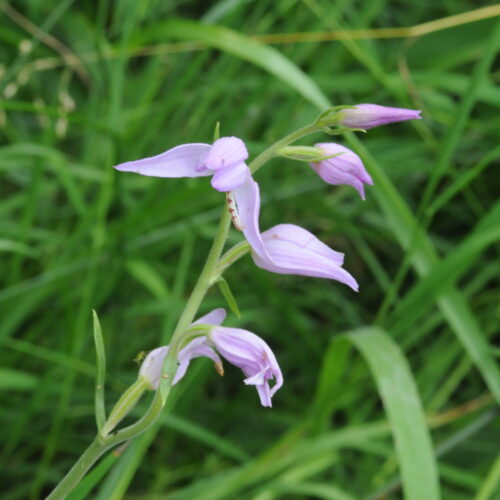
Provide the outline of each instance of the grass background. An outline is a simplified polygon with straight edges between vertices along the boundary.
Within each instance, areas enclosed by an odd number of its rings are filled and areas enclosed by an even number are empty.
[[[112,164],[155,154],[183,142],[210,142],[217,119],[223,135],[237,135],[246,141],[252,157],[275,140],[308,123],[327,105],[369,102],[423,109],[423,121],[384,127],[344,140],[362,156],[376,183],[363,203],[352,188],[327,186],[304,164],[276,159],[257,174],[263,196],[261,228],[288,221],[306,227],[331,246],[346,253],[346,267],[360,282],[359,295],[333,281],[267,274],[246,258],[226,274],[244,316],[227,322],[257,332],[270,343],[280,362],[287,383],[275,396],[273,410],[260,408],[255,391],[243,386],[241,372],[227,365],[224,380],[215,374],[209,361],[197,360],[175,392],[159,426],[101,461],[70,498],[120,499],[401,499],[494,500],[500,471],[497,402],[500,394],[494,337],[499,331],[500,178],[498,174],[500,113],[498,5],[467,0],[431,2],[389,1],[358,2],[317,0],[187,2],[183,1],[1,2],[0,209],[0,339],[1,437],[0,470],[2,499],[41,499],[60,479],[94,436],[93,389],[95,370],[91,308],[99,313],[108,354],[107,400],[109,407],[137,375],[136,354],[166,342],[207,255],[223,198],[201,179],[163,180],[116,173]],[[207,295],[202,312],[224,304],[216,288]],[[306,33],[322,33],[321,40],[307,41]]]

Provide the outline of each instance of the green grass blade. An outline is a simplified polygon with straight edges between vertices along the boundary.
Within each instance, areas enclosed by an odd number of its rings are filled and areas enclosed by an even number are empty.
[[[490,67],[498,53],[498,48],[500,44],[500,21],[497,21],[492,30],[487,43],[482,52],[481,56],[477,62],[468,87],[464,93],[459,107],[453,122],[443,143],[440,155],[431,177],[424,191],[421,203],[421,207],[425,210],[430,204],[435,190],[439,182],[442,177],[450,167],[451,160],[463,134],[469,118],[483,82],[488,80]]]
[[[495,498],[495,490],[498,495],[498,487],[500,484],[500,455],[499,453],[491,468],[486,478],[477,495],[473,500],[487,500]]]
[[[427,276],[435,266],[439,264],[438,256],[429,238],[419,227],[417,221],[404,201],[382,168],[362,144],[360,140],[352,134],[348,134],[348,140],[351,146],[361,155],[373,178],[376,187],[374,191],[377,199],[394,234],[403,248],[409,252],[409,257],[413,266],[420,276]],[[486,383],[496,399],[500,402],[500,374],[489,347],[473,313],[462,294],[453,286],[438,299],[438,304],[448,323],[483,377]]]
[[[0,391],[7,391],[11,390],[16,391],[31,391],[35,389],[37,382],[37,377],[29,373],[23,371],[3,368],[0,368]]]
[[[408,328],[420,317],[425,314],[432,305],[437,297],[442,296],[449,286],[455,284],[462,274],[479,259],[483,250],[490,245],[500,240],[500,202],[498,202],[478,225],[479,227],[467,238],[443,259],[435,264],[427,275],[419,281],[399,304],[392,317],[395,322],[394,329],[399,331]]]
[[[210,25],[178,19],[163,23],[157,28],[162,36],[182,40],[197,41],[218,49],[250,62],[264,69],[286,83],[306,99],[322,110],[329,106],[328,100],[312,80],[294,64],[277,50],[256,41],[231,29],[222,26]]]
[[[416,385],[405,357],[397,346],[383,330],[372,327],[357,330],[338,339],[334,342],[350,341],[361,353],[369,366],[382,399],[396,445],[396,451],[401,472],[405,500],[436,500],[440,498],[437,468],[432,444]]]

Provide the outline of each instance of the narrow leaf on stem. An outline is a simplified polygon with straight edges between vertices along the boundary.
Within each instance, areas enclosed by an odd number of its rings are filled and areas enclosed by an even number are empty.
[[[225,279],[221,277],[217,280],[217,284],[228,305],[233,313],[239,318],[242,317],[236,300],[232,292],[228,283]]]
[[[100,433],[106,420],[105,405],[105,384],[106,366],[105,349],[101,326],[96,311],[93,309],[93,330],[97,362],[97,370],[95,382],[95,410],[96,422]]]

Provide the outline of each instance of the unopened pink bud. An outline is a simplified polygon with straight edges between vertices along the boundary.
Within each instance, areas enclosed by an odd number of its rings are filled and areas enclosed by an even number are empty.
[[[369,129],[378,126],[390,123],[416,119],[421,119],[420,112],[422,111],[410,109],[387,107],[374,104],[359,104],[351,108],[342,109],[338,114],[338,124],[348,128],[359,129]]]

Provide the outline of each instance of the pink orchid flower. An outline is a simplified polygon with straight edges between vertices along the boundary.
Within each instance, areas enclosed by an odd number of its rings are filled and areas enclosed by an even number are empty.
[[[226,315],[225,309],[219,308],[197,320],[194,324],[208,324],[214,326],[206,336],[198,337],[190,341],[178,354],[178,360],[179,366],[173,381],[174,386],[184,376],[192,359],[203,356],[212,359],[219,373],[223,373],[222,362],[219,354],[230,363],[240,368],[245,376],[244,383],[256,387],[262,406],[271,407],[272,403],[271,399],[274,394],[283,384],[283,378],[280,368],[272,351],[265,341],[250,331],[220,326]],[[170,346],[164,346],[153,350],[146,357],[140,369],[139,376],[145,379],[153,389],[157,389],[160,380],[163,362]],[[270,387],[269,383],[272,379],[276,380],[274,386]]]
[[[211,184],[217,191],[226,192],[231,192],[234,197],[235,209],[238,213],[239,225],[244,235],[254,250],[263,257],[270,258],[263,244],[259,229],[260,193],[258,185],[253,179],[250,171],[245,161],[249,156],[244,142],[236,137],[224,137],[217,140],[212,144],[196,143],[180,145],[155,156],[138,160],[123,163],[113,167],[119,171],[132,172],[147,176],[171,178],[212,176]]]

